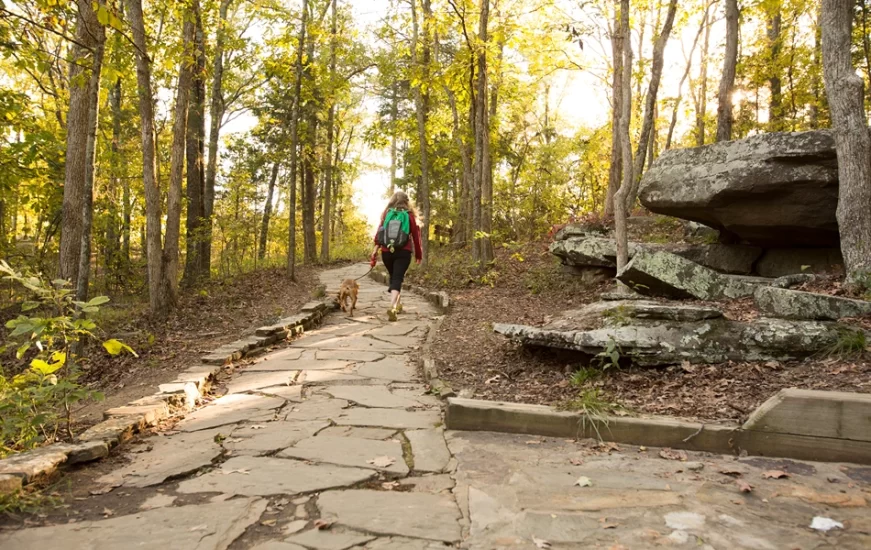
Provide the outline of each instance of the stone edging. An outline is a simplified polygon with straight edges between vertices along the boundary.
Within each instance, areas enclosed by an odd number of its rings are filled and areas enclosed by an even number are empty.
[[[860,464],[871,464],[871,442],[765,431],[712,424],[704,424],[667,418],[606,417],[593,418],[577,412],[562,412],[547,406],[510,403],[457,398],[450,398],[448,402],[445,423],[447,429],[456,430],[516,433],[575,439],[593,438],[620,443],[738,455],[746,452],[751,455],[778,457],[827,462],[848,462]]]
[[[450,307],[450,297],[446,292],[442,291],[435,292],[416,285],[403,283],[403,288],[422,296],[439,309],[442,314],[430,328],[422,347],[418,362],[427,383],[431,388],[433,393],[444,400],[457,395],[450,386],[439,377],[436,361],[431,356],[432,343]],[[372,270],[369,274],[370,278],[385,285],[389,283],[388,274],[379,270]]]
[[[13,455],[0,461],[0,495],[17,492],[23,486],[48,477],[64,464],[69,465],[91,462],[108,456],[111,449],[173,414],[192,410],[207,392],[218,374],[225,366],[244,357],[257,354],[267,347],[284,339],[298,335],[317,325],[327,313],[338,306],[333,297],[305,304],[298,314],[282,319],[271,325],[258,328],[253,335],[219,347],[201,358],[201,365],[191,367],[179,374],[175,381],[160,385],[157,393],[105,411],[103,421],[91,427],[80,435],[76,443],[57,443]]]

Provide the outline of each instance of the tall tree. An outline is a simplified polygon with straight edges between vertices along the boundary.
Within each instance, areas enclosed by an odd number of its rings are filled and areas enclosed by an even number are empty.
[[[426,88],[429,84],[430,60],[431,53],[430,46],[431,33],[430,28],[432,16],[430,0],[422,0],[423,37],[420,36],[418,17],[416,6],[418,0],[411,0],[412,22],[412,62],[417,72],[417,84],[414,88],[414,97],[419,146],[420,175],[418,191],[418,201],[423,219],[421,223],[422,227],[421,235],[422,239],[423,262],[425,266],[428,258],[430,202],[430,166],[428,146],[427,122],[429,117],[430,95]]]
[[[783,94],[782,90],[780,53],[782,48],[782,39],[781,35],[782,17],[780,1],[772,2],[766,28],[769,45],[769,63],[768,67],[770,92],[769,115],[769,127],[774,131],[783,131],[785,127],[785,116],[783,110]]]
[[[851,0],[823,0],[821,16],[822,50],[824,79],[835,135],[838,159],[839,193],[837,212],[841,243],[841,249],[847,273],[847,280],[850,284],[869,286],[871,273],[871,141],[864,109],[864,80],[856,73],[852,64],[851,53],[853,14],[851,9],[855,3]]]
[[[733,109],[733,96],[737,64],[739,21],[740,15],[737,0],[725,0],[726,34],[726,46],[722,76],[719,88],[718,103],[718,120],[716,141],[727,141],[732,139]]]
[[[85,200],[85,182],[87,178],[88,165],[93,163],[93,155],[89,161],[87,152],[90,133],[89,120],[92,113],[91,102],[96,96],[90,88],[94,79],[89,77],[89,66],[92,74],[99,72],[96,56],[99,43],[105,40],[105,30],[98,20],[90,0],[76,0],[77,12],[75,39],[71,49],[71,60],[69,66],[69,106],[66,123],[66,146],[61,235],[59,254],[59,278],[71,281],[75,288],[78,278],[83,230],[82,216]]]
[[[272,210],[273,195],[280,167],[280,162],[276,161],[273,164],[269,180],[261,225],[260,239],[258,246],[258,258],[261,260],[265,259],[268,240],[268,231]]]
[[[475,118],[474,128],[475,136],[475,155],[473,179],[473,260],[482,264],[492,261],[493,255],[491,236],[482,230],[487,224],[483,219],[487,212],[482,206],[487,166],[486,159],[489,154],[488,79],[488,71],[487,50],[489,42],[489,24],[490,0],[480,0],[479,28],[476,50],[477,77],[473,99]]]
[[[605,201],[604,214],[607,218],[614,215],[614,195],[619,188],[622,176],[622,164],[620,134],[618,130],[622,116],[623,48],[626,39],[622,33],[622,27],[620,21],[620,11],[615,2],[614,18],[610,32],[611,38],[612,62],[613,68],[611,93],[611,112],[612,135],[608,187]]]
[[[337,18],[337,0],[331,0],[331,25],[330,48],[330,62],[329,75],[330,83],[329,108],[327,120],[327,148],[325,158],[325,179],[322,217],[322,229],[321,262],[328,262],[330,257],[330,227],[332,192],[334,172],[333,156],[336,104],[336,95],[335,91],[337,87],[336,66]]]
[[[620,123],[618,129],[621,145],[621,151],[623,180],[620,187],[614,197],[615,222],[617,249],[617,267],[619,271],[628,263],[628,251],[626,230],[627,206],[627,197],[632,186],[633,168],[630,134],[632,107],[632,90],[631,85],[633,58],[631,40],[626,39],[623,44],[622,102]],[[620,9],[621,33],[628,38],[630,31],[629,15],[630,5],[630,0],[621,0]]]
[[[204,144],[205,136],[205,34],[198,0],[193,0],[192,5],[194,32],[192,52],[191,82],[186,139],[186,192],[187,206],[186,229],[186,255],[183,281],[186,286],[193,286],[201,279],[206,278],[210,269],[210,258],[206,257],[204,227],[206,217],[205,196]]]
[[[296,244],[296,213],[297,191],[296,183],[297,177],[299,142],[299,122],[301,102],[301,87],[303,67],[303,56],[306,39],[306,28],[309,8],[308,0],[302,0],[300,27],[297,43],[296,59],[294,71],[294,84],[290,122],[289,181],[289,230],[287,268],[287,273],[290,280],[295,280]]]
[[[151,72],[141,0],[126,0],[135,50],[141,134],[141,145],[143,160],[143,181],[146,203],[146,234],[147,268],[149,295],[149,303],[152,314],[159,317],[167,313],[167,300],[161,284],[162,264],[161,208],[157,175],[156,144],[154,117],[154,101],[151,77]]]

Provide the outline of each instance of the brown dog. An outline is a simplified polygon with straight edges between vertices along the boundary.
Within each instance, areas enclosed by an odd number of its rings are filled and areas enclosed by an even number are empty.
[[[345,279],[341,284],[339,289],[338,298],[341,310],[347,312],[352,316],[356,305],[358,295],[359,285],[354,279]],[[347,307],[346,303],[349,298],[351,302],[350,311]]]

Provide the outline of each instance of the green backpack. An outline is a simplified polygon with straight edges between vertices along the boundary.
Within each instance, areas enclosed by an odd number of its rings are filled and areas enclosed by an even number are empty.
[[[397,249],[401,249],[405,247],[410,237],[410,219],[408,210],[392,209],[387,210],[383,224],[378,231],[378,243],[393,252]]]

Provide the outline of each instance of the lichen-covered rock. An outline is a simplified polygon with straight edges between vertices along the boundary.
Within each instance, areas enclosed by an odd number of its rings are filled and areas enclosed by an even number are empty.
[[[767,133],[740,140],[722,142],[701,147],[669,150],[660,156],[642,178],[639,195],[642,204],[651,211],[703,223],[711,227],[729,232],[747,242],[763,246],[837,246],[839,241],[836,214],[838,191],[837,163],[834,140],[829,130],[795,133]]]
[[[655,296],[663,296],[681,299],[694,297],[703,300],[714,300],[733,299],[751,296],[756,286],[744,281],[740,281],[724,275],[679,256],[665,252],[650,253],[645,251],[639,251],[617,276],[620,281],[641,294]]]
[[[770,285],[771,287],[780,288],[784,288],[784,289],[805,284],[816,280],[816,275],[808,273],[795,273],[797,274],[786,275],[776,278]]]
[[[19,477],[26,483],[51,474],[63,463],[67,460],[67,453],[53,445],[16,454],[0,460],[0,475],[10,475]]]
[[[691,306],[682,307],[671,304],[648,304],[631,301],[594,304],[582,310],[570,311],[540,327],[496,323],[493,330],[525,345],[573,350],[592,357],[616,346],[621,356],[640,366],[654,366],[676,364],[686,360],[695,363],[720,363],[728,361],[788,360],[803,358],[830,348],[838,341],[840,326],[834,323],[772,319],[760,319],[747,323],[728,320],[716,309]]]
[[[794,319],[833,320],[851,317],[859,317],[871,315],[871,302],[781,288],[765,287],[759,287],[754,294],[755,303],[763,313],[781,318]]]

